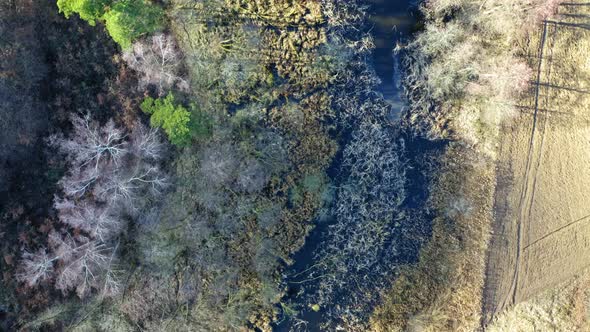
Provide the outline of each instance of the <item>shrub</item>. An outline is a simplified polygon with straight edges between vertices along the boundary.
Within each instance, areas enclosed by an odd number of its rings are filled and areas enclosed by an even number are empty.
[[[213,133],[214,121],[206,112],[202,110],[195,104],[191,102],[190,106],[191,112],[191,120],[189,124],[192,136],[198,139],[205,139],[210,137]]]
[[[140,106],[143,112],[151,115],[150,122],[153,127],[159,127],[163,128],[171,142],[176,145],[179,146],[187,145],[190,141],[191,133],[189,125],[190,119],[190,113],[186,108],[181,105],[176,105],[174,102],[174,95],[170,92],[164,99],[160,98],[154,99],[150,97],[146,97]]]

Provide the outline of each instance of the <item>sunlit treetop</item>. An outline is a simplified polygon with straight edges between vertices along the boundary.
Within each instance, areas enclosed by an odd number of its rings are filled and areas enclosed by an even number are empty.
[[[108,31],[111,37],[124,49],[128,49],[134,40],[143,35],[151,33],[162,28],[162,23],[163,11],[160,7],[148,4],[142,0],[123,0],[115,3],[110,8],[103,16]]]
[[[95,25],[97,20],[104,22],[110,36],[124,49],[128,49],[131,45],[133,41],[143,35],[151,33],[161,29],[164,14],[162,8],[152,4],[145,0],[57,0],[59,11],[69,18],[74,12],[91,25]]]
[[[105,7],[107,5],[112,1],[108,0],[57,0],[57,4],[60,12],[64,14],[68,19],[73,13],[77,13],[83,20],[87,21],[90,25],[95,26],[96,20],[101,18],[104,13]]]
[[[164,98],[154,99],[150,97],[145,98],[140,107],[144,113],[151,114],[150,123],[152,127],[160,127],[167,133],[170,142],[178,146],[182,146],[188,144],[191,138],[191,134],[189,125],[190,119],[190,113],[186,108],[181,105],[176,105],[172,92]]]

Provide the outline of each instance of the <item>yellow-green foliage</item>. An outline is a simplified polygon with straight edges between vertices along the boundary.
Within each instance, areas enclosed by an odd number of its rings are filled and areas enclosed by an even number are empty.
[[[111,2],[111,0],[57,0],[57,4],[59,11],[65,15],[67,19],[74,13],[79,14],[80,18],[86,21],[91,25],[94,26],[97,19],[100,19],[104,13],[105,6]]]
[[[94,25],[97,20],[104,22],[109,35],[124,49],[128,49],[133,41],[145,34],[151,33],[161,28],[163,23],[163,11],[159,6],[153,5],[147,0],[57,0],[57,4],[60,11],[68,18],[75,12],[83,19],[87,21],[90,25]]]
[[[166,133],[173,144],[180,146],[188,144],[190,142],[191,134],[189,122],[190,122],[190,112],[183,106],[175,103],[174,96],[171,92],[164,98],[154,99],[150,97],[146,97],[140,106],[143,112],[151,115],[150,120],[152,127],[161,127]]]
[[[102,18],[105,22],[106,28],[112,38],[124,49],[131,47],[132,42],[143,35],[151,33],[162,28],[163,10],[156,5],[152,5],[144,0],[120,0],[111,5]]]

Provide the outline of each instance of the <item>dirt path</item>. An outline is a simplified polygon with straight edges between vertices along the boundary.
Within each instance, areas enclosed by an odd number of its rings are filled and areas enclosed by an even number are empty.
[[[588,14],[590,6],[560,5],[560,15],[553,20],[544,22],[539,33],[530,43],[529,50],[535,50],[530,58],[536,59],[532,65],[537,71],[531,94],[521,105],[522,113],[518,119],[504,128],[499,144],[497,169],[498,181],[495,202],[494,231],[489,248],[483,309],[485,326],[498,312],[572,276],[590,264],[590,95],[590,59],[590,28]]]

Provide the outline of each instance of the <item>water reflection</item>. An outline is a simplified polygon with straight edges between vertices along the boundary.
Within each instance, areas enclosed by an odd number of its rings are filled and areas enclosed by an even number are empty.
[[[400,106],[393,108],[400,109],[403,105],[400,96],[401,91],[399,67],[399,59],[394,52],[395,47],[410,35],[415,23],[415,18],[412,14],[411,7],[415,7],[415,1],[409,0],[367,0],[371,5],[371,21],[373,25],[372,34],[374,38],[376,47],[373,58],[375,69],[382,81],[380,88],[380,92],[395,106]]]

